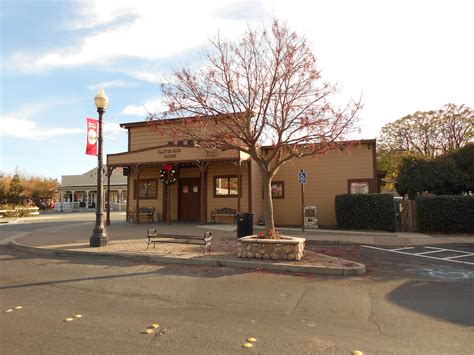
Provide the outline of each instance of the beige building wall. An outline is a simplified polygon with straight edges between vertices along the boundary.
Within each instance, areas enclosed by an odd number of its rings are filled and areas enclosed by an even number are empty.
[[[168,127],[163,127],[163,130],[154,130],[151,125],[143,125],[145,126],[129,127],[129,143],[130,151],[153,147],[162,145],[166,145],[170,141],[178,140],[177,138],[175,139],[171,131]]]
[[[323,155],[292,160],[285,164],[274,177],[273,181],[285,181],[284,199],[274,199],[274,216],[276,225],[301,225],[301,188],[297,178],[297,173],[302,169],[306,170],[307,180],[305,187],[305,206],[317,206],[319,225],[336,225],[335,206],[335,196],[341,194],[348,193],[348,179],[374,180],[374,144],[358,144],[348,147],[343,150],[332,150]],[[260,190],[260,199],[262,193]]]

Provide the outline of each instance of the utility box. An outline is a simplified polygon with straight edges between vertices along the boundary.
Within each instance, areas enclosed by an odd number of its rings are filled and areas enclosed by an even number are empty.
[[[318,228],[317,210],[317,206],[306,206],[304,212],[304,222],[305,228],[311,229],[315,229]]]

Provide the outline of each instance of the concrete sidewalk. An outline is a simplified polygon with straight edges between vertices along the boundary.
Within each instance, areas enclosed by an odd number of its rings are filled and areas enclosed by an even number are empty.
[[[94,222],[80,222],[39,229],[14,236],[10,241],[10,245],[16,249],[39,255],[62,256],[79,256],[122,259],[135,262],[145,262],[168,263],[207,266],[221,266],[238,268],[266,270],[280,272],[292,272],[340,276],[358,275],[365,273],[365,266],[359,263],[317,253],[307,250],[302,261],[282,261],[243,259],[237,257],[237,243],[235,232],[228,226],[215,226],[212,230],[213,238],[211,251],[207,255],[203,254],[204,249],[202,245],[179,243],[159,243],[147,249],[146,231],[150,228],[156,228],[161,235],[201,236],[207,229],[193,224],[177,224],[173,225],[155,224],[143,224],[139,225],[129,224],[123,221],[115,221],[108,227],[109,245],[99,248],[89,248],[89,239],[93,228]]]

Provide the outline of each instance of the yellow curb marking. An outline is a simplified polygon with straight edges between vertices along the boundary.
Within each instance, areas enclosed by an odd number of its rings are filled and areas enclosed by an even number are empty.
[[[22,306],[16,306],[15,309],[22,309]]]
[[[250,337],[248,339],[247,337],[247,342],[252,342],[250,343],[255,342],[258,340],[256,338]]]
[[[74,315],[74,318],[82,318],[82,315],[81,314],[78,314]]]
[[[248,343],[243,344],[242,346],[245,348],[252,348],[253,346],[253,344],[246,342]]]
[[[155,329],[159,327],[159,324],[155,323],[150,326],[150,327]]]
[[[14,311],[13,310],[13,309],[9,309],[4,312],[7,313]]]
[[[71,317],[64,319],[64,321],[69,322],[74,320],[74,318],[69,318]]]

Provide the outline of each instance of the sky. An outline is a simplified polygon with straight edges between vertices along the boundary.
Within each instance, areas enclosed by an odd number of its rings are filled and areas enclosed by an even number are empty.
[[[25,175],[60,179],[61,175],[81,174],[98,165],[96,157],[85,155],[85,119],[98,117],[93,100],[99,89],[104,88],[110,100],[108,109],[104,116],[104,154],[127,151],[127,136],[118,123],[144,121],[146,110],[162,110],[160,82],[182,65],[203,66],[201,53],[204,45],[219,33],[223,38],[238,39],[248,26],[264,26],[274,17],[284,21],[299,34],[308,38],[325,81],[336,83],[340,89],[338,103],[362,95],[364,107],[360,114],[361,139],[376,139],[382,126],[413,112],[436,109],[447,103],[464,104],[474,108],[474,2],[470,0],[431,1],[329,0],[244,0],[240,1],[214,0],[148,0],[48,1],[0,0],[0,172],[11,175],[17,169]]]

